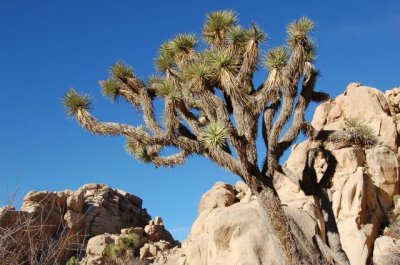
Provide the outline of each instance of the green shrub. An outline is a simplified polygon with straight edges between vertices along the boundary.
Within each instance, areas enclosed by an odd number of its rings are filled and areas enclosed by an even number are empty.
[[[120,250],[116,245],[112,244],[113,245],[107,245],[105,251],[105,255],[109,258],[113,260],[116,260],[120,255]]]
[[[131,248],[132,249],[136,249],[139,247],[140,247],[139,237],[135,234],[134,233],[126,236],[120,237],[117,242],[117,245],[123,249],[127,249]]]
[[[66,264],[67,265],[78,265],[79,263],[79,261],[77,257],[73,256],[71,257],[70,257]]]
[[[370,126],[366,125],[361,122],[356,118],[350,118],[346,120],[345,125],[345,132],[344,136],[346,137],[349,142],[357,146],[368,147],[374,146],[377,142],[376,135],[375,135],[373,130]]]
[[[126,236],[122,236],[117,240],[116,244],[112,244],[107,246],[105,252],[106,255],[109,259],[117,264],[128,264],[126,263],[134,258],[135,251],[140,247],[140,243],[139,238],[136,234],[130,234]]]

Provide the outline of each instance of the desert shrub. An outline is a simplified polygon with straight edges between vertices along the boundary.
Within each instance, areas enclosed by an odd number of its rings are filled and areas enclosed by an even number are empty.
[[[79,261],[77,257],[73,256],[67,261],[66,265],[78,265],[79,263]]]
[[[140,244],[139,237],[135,234],[128,234],[130,235],[120,237],[115,244],[108,245],[105,252],[107,257],[114,263],[119,265],[119,264],[123,265],[130,264],[129,262],[133,261],[136,252],[140,246]]]
[[[117,245],[124,249],[129,249],[129,248],[133,249],[137,249],[140,245],[140,241],[138,235],[133,233],[123,237],[118,238]]]
[[[346,120],[345,125],[345,130],[347,131],[348,135],[348,139],[351,143],[356,145],[359,146],[364,146],[369,147],[375,145],[377,141],[373,130],[370,126],[366,125],[361,122],[356,118],[350,118]]]
[[[338,142],[343,141],[349,142],[352,146],[365,147],[369,148],[377,144],[377,139],[373,129],[369,126],[363,123],[356,118],[350,118],[346,119],[344,129],[343,131],[337,131],[330,136],[329,139],[334,142]]]

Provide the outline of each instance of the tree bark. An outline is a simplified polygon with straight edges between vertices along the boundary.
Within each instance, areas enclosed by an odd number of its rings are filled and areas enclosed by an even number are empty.
[[[281,264],[290,265],[309,264],[313,264],[311,257],[303,254],[299,245],[290,226],[290,223],[284,211],[277,193],[272,184],[272,180],[268,178],[264,183],[253,177],[249,184],[252,191],[255,195],[262,208],[266,218],[265,218],[273,235],[274,246],[280,259]]]

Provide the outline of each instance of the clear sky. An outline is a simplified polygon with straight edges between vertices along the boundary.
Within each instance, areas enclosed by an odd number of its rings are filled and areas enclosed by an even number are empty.
[[[20,197],[30,190],[53,190],[76,189],[86,183],[105,183],[116,188],[120,188],[144,198],[144,205],[152,216],[159,215],[163,217],[167,226],[177,239],[185,238],[197,214],[197,208],[200,196],[219,180],[234,183],[239,179],[203,158],[193,157],[183,166],[171,169],[156,169],[151,165],[144,165],[134,160],[124,151],[124,139],[94,136],[80,128],[74,120],[68,119],[61,104],[61,96],[71,87],[88,92],[94,97],[94,114],[102,120],[132,122],[137,121],[135,112],[125,103],[113,104],[101,95],[98,80],[106,79],[109,66],[120,58],[134,67],[138,75],[145,78],[154,72],[154,58],[160,43],[178,33],[192,32],[200,34],[206,12],[215,10],[230,9],[237,11],[242,25],[247,26],[256,21],[270,36],[270,40],[263,48],[267,49],[284,43],[286,23],[304,16],[309,16],[316,22],[317,27],[314,35],[318,43],[319,58],[316,65],[323,72],[317,88],[335,96],[341,93],[349,82],[358,82],[384,90],[400,86],[400,2],[396,0],[366,1],[322,0],[292,1],[285,0],[275,1],[212,0],[194,1],[173,0],[167,1],[44,0],[38,1],[0,0],[0,198],[4,200],[6,192],[14,189],[17,185]]]

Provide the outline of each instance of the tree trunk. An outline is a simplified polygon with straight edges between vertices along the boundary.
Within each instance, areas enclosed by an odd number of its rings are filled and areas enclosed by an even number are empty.
[[[282,264],[288,265],[311,264],[313,263],[313,259],[303,252],[294,235],[290,226],[290,224],[281,204],[278,194],[272,184],[272,181],[269,179],[264,183],[253,177],[251,182],[248,183],[252,191],[255,195],[264,211],[269,227],[274,237],[273,239],[275,248]]]

